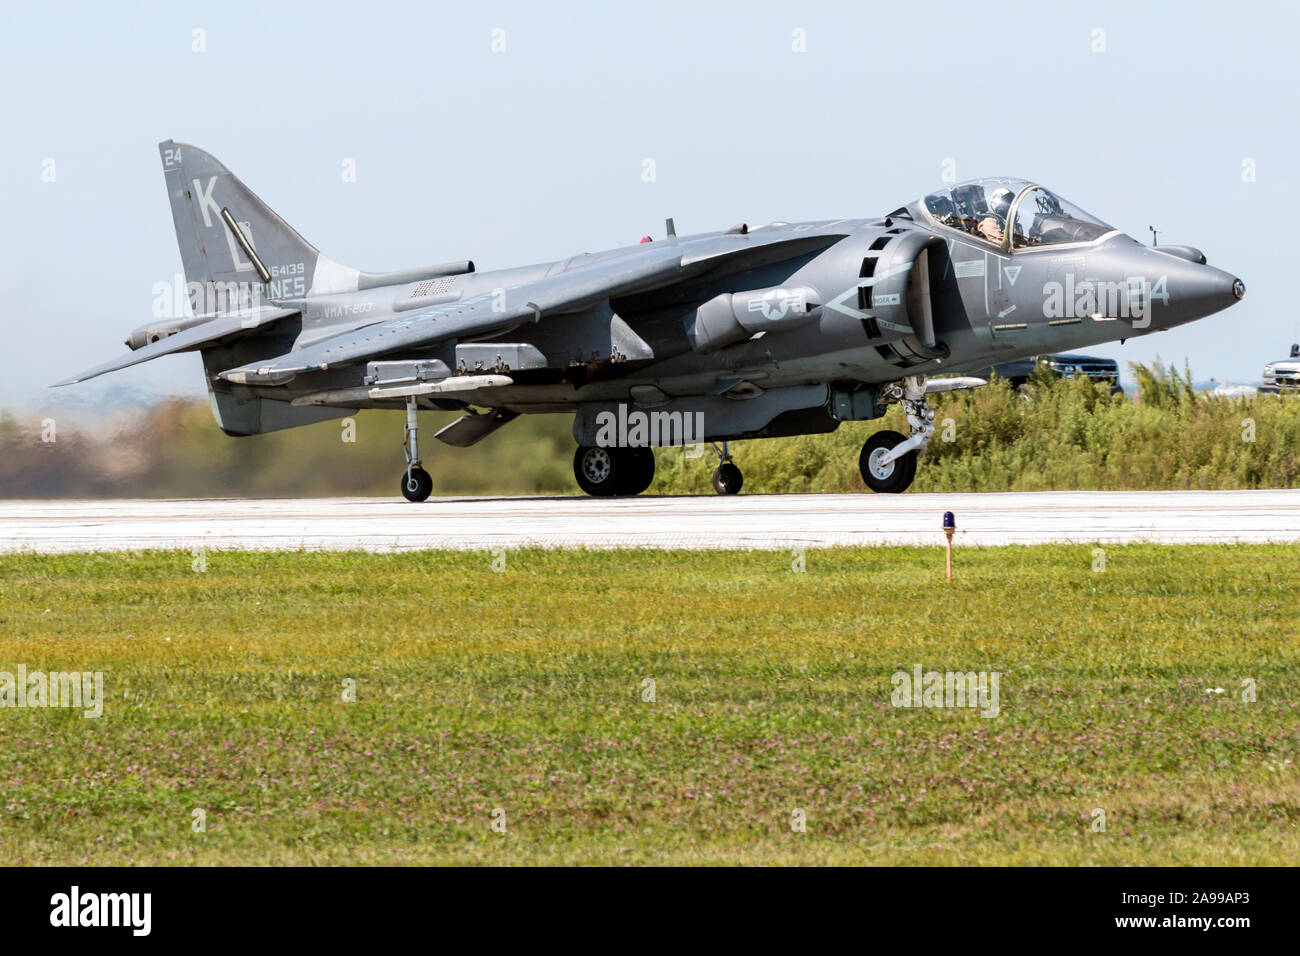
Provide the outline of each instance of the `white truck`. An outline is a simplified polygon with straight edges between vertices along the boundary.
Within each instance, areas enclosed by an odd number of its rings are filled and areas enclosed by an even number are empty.
[[[1300,342],[1291,346],[1289,358],[1271,362],[1265,366],[1260,391],[1273,394],[1294,393],[1300,394]]]

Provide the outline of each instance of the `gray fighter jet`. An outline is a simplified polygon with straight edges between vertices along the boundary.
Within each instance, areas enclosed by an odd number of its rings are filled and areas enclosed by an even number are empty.
[[[200,350],[214,415],[227,435],[246,436],[350,415],[362,407],[406,410],[402,493],[413,502],[428,498],[433,482],[421,466],[416,412],[424,408],[465,412],[434,436],[451,446],[469,446],[524,413],[573,413],[576,481],[588,495],[635,495],[654,478],[654,447],[722,442],[713,486],[722,495],[738,492],[743,479],[729,452],[731,440],[830,432],[843,421],[878,418],[893,402],[902,404],[911,434],[882,431],[868,439],[858,461],[865,484],[876,492],[906,490],[934,427],[928,393],[985,384],[961,372],[1159,331],[1216,313],[1244,297],[1245,285],[1189,246],[1145,247],[1034,182],[987,178],[951,186],[876,218],[761,225],[679,237],[669,219],[666,238],[530,266],[480,273],[469,260],[380,275],[342,266],[310,245],[212,156],[193,146],[166,140],[159,149],[187,282],[190,315],[146,324],[129,335],[130,353],[59,383],[66,385],[172,353]]]

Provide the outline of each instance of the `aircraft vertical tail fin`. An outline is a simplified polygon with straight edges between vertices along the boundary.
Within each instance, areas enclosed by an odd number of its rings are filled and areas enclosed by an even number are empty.
[[[280,300],[356,290],[360,273],[342,266],[320,253],[209,153],[191,145],[168,140],[158,144],[186,279],[193,300],[197,283],[207,290],[218,284],[218,295],[238,290],[243,305],[253,298]],[[192,302],[197,313],[227,310],[227,306],[212,308],[210,303]]]

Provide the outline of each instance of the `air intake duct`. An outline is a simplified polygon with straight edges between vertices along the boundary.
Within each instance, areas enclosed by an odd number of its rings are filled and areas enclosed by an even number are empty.
[[[693,349],[702,353],[710,352],[750,338],[760,332],[778,332],[803,327],[817,318],[821,308],[817,293],[808,286],[776,287],[733,293],[723,293],[708,301],[686,316],[684,323],[686,334]]]

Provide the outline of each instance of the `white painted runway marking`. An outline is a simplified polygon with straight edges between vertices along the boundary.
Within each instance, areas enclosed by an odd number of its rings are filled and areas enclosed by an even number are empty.
[[[0,500],[0,552],[46,553],[159,549],[356,550],[383,552],[430,549],[489,549],[527,546],[608,548],[775,549],[845,545],[941,545],[941,514],[947,509],[957,513],[957,543],[965,546],[1055,543],[1219,543],[1300,542],[1300,490],[1240,491],[1077,492],[926,494],[760,495],[599,499],[580,497],[530,498],[438,498],[418,505],[384,498],[50,501]]]

